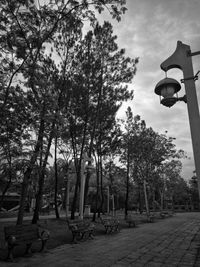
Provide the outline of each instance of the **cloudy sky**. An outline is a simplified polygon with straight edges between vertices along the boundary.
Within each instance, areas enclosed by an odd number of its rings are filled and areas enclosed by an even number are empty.
[[[127,6],[128,10],[120,23],[112,21],[114,28],[114,32],[118,37],[119,48],[125,48],[128,56],[133,57],[139,57],[139,62],[136,76],[135,76],[130,88],[134,89],[134,100],[124,105],[120,111],[119,116],[123,116],[128,105],[130,105],[135,115],[138,114],[146,121],[148,127],[152,127],[156,132],[163,133],[167,130],[169,136],[176,138],[175,143],[178,149],[183,149],[190,158],[183,160],[183,169],[182,176],[186,179],[191,178],[195,169],[194,164],[189,122],[187,110],[187,105],[183,102],[178,102],[171,108],[167,108],[159,104],[159,97],[153,93],[156,84],[165,77],[165,73],[160,69],[160,64],[174,52],[178,41],[179,40],[186,44],[190,45],[192,52],[200,51],[200,0],[194,0],[127,0]],[[178,69],[168,70],[168,77],[172,77],[180,81],[183,77],[182,71]],[[193,59],[194,75],[200,68],[200,56],[194,56]],[[199,104],[200,102],[200,81],[198,80],[196,84]],[[179,94],[180,97],[185,94],[184,84],[182,84],[182,89]]]

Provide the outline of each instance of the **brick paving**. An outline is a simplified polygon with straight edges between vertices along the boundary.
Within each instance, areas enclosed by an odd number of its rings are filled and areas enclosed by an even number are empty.
[[[22,257],[16,258],[14,263],[6,262],[0,262],[0,267],[38,267],[42,267],[46,266],[51,267],[107,267],[121,267],[125,266],[142,267],[171,267],[175,266],[182,267],[200,267],[200,213],[181,213],[174,216],[175,217],[168,218],[151,223],[141,224],[135,228],[129,228],[123,229],[118,233],[108,235],[96,236],[94,240],[90,240],[76,244],[67,244],[48,251],[44,253],[36,253],[28,258]]]

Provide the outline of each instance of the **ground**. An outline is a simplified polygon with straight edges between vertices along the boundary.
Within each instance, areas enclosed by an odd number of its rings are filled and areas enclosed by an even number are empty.
[[[71,235],[66,226],[64,217],[59,221],[50,219],[42,222],[51,232],[51,237],[48,246],[48,252],[44,253],[34,253],[32,257],[28,258],[18,256],[14,264],[1,261],[0,266],[14,266],[18,267],[44,266],[71,266],[76,267],[83,266],[87,267],[91,266],[100,267],[111,266],[115,267],[126,266],[131,266],[138,267],[145,266],[150,267],[163,266],[196,267],[200,266],[199,250],[200,246],[200,226],[199,221],[200,217],[200,213],[186,213],[178,213],[174,216],[169,218],[156,220],[154,223],[143,223],[141,216],[135,215],[138,224],[136,228],[128,228],[121,217],[121,231],[115,234],[109,235],[104,234],[103,228],[98,227],[96,235],[94,240],[90,240],[76,244],[70,244]]]

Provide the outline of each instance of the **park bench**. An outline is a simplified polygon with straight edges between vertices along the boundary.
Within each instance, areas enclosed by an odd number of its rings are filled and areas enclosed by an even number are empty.
[[[105,233],[107,234],[108,233],[116,232],[120,230],[119,227],[119,220],[117,218],[111,217],[100,217],[101,222],[103,225],[105,229]]]
[[[147,222],[150,222],[151,223],[155,221],[155,214],[152,213],[148,215],[147,218]]]
[[[76,243],[77,241],[84,240],[91,238],[93,239],[95,229],[95,225],[88,220],[84,220],[79,219],[75,220],[67,220],[67,222],[69,230],[71,230],[73,237],[72,242]]]
[[[161,210],[160,215],[161,218],[172,217],[174,215],[173,211],[162,211]]]
[[[136,223],[134,217],[133,219],[133,215],[132,217],[129,213],[127,216],[126,214],[125,220],[127,224],[128,222],[129,227],[134,226],[132,227],[136,227]]]
[[[40,208],[42,209],[40,210],[41,214],[44,214],[42,215],[46,214],[50,214],[50,206],[48,205],[46,205]]]
[[[41,229],[38,225],[34,224],[30,224],[28,225],[24,225],[8,226],[4,227],[5,240],[8,248],[8,254],[7,259],[13,261],[13,251],[16,246],[22,245],[26,245],[26,249],[25,254],[31,254],[31,247],[33,242],[38,241],[38,240],[42,242],[42,245],[40,251],[44,250],[46,243],[49,238],[49,233],[47,230]]]

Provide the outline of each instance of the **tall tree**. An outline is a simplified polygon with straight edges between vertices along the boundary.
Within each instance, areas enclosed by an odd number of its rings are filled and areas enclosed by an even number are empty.
[[[145,201],[146,211],[149,217],[149,193],[148,191],[153,183],[155,169],[159,167],[164,161],[169,160],[175,158],[179,158],[183,155],[183,151],[177,151],[173,142],[173,138],[169,137],[169,138],[164,134],[159,134],[154,131],[151,127],[147,129],[145,122],[140,120],[140,116],[136,116],[134,121],[130,108],[129,108],[127,113],[127,117],[126,130],[124,136],[124,146],[123,153],[121,159],[124,162],[129,162],[127,170],[127,173],[129,173],[131,168],[133,177],[139,188],[143,184],[143,189]]]
[[[137,59],[131,59],[125,56],[125,50],[123,49],[119,50],[116,43],[116,36],[113,35],[112,25],[106,21],[102,27],[97,23],[93,31],[89,31],[81,43],[77,47],[77,53],[73,64],[79,66],[73,76],[73,83],[72,100],[69,114],[70,130],[73,150],[75,158],[78,152],[79,159],[77,167],[77,180],[74,197],[72,211],[75,209],[77,197],[78,188],[80,181],[80,161],[83,151],[87,146],[89,157],[94,149],[94,142],[99,143],[98,148],[101,148],[100,142],[112,128],[115,123],[115,116],[122,102],[133,98],[133,92],[127,90],[127,85],[132,79],[136,70]],[[88,187],[90,175],[88,173],[86,180],[86,196]],[[100,160],[101,155],[98,155]]]
[[[134,117],[132,111],[130,107],[128,107],[126,113],[126,120],[121,120],[124,125],[124,131],[122,135],[122,151],[120,159],[121,162],[126,165],[126,189],[125,210],[125,216],[129,215],[128,214],[129,204],[129,198],[130,182],[130,178],[132,175],[134,171],[135,163],[133,159],[134,149],[135,149],[133,144],[138,135],[139,132],[143,126],[143,122],[140,122],[140,118],[141,117],[137,116]]]
[[[45,3],[41,3],[40,7],[35,6],[34,1],[18,0],[20,1],[8,0],[3,0],[0,4],[0,11],[1,30],[0,41],[1,53],[0,58],[2,63],[1,68],[2,74],[6,74],[3,80],[3,101],[1,105],[2,110],[6,108],[11,90],[11,86],[15,83],[22,84],[30,94],[30,98],[34,99],[37,109],[37,114],[39,121],[36,131],[35,145],[31,155],[29,163],[25,172],[22,187],[20,206],[17,223],[21,225],[23,218],[23,213],[26,196],[27,187],[30,180],[31,174],[44,146],[44,136],[48,131],[46,127],[50,128],[45,155],[43,159],[42,169],[40,173],[39,186],[39,191],[37,197],[37,202],[34,222],[37,222],[38,213],[44,180],[45,169],[48,158],[49,151],[53,137],[53,132],[55,128],[58,109],[53,114],[53,119],[50,127],[46,120],[51,101],[46,97],[47,87],[51,88],[48,82],[52,79],[52,75],[47,74],[49,57],[56,59],[56,54],[52,51],[48,56],[48,49],[52,50],[56,43],[57,38],[65,32],[71,33],[71,29],[80,33],[79,29],[83,25],[81,19],[89,18],[91,22],[95,22],[95,10],[102,12],[105,6],[109,9],[111,15],[119,20],[121,15],[125,10],[125,1],[118,1],[116,4],[115,1],[97,1],[93,4],[94,10],[90,9],[91,4],[87,1],[77,2],[79,1],[66,1],[58,0]],[[46,82],[42,83],[43,79]],[[74,42],[70,44],[73,46]]]

